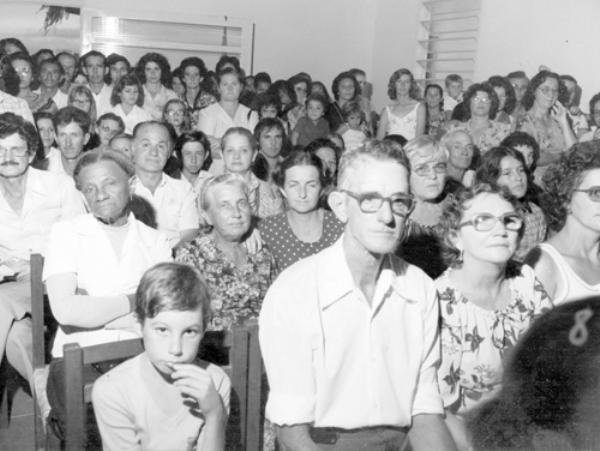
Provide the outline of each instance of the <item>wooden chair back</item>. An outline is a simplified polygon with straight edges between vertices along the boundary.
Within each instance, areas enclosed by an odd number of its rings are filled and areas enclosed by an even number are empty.
[[[225,350],[227,361],[223,367],[231,379],[232,387],[232,399],[235,398],[239,404],[242,450],[258,450],[262,439],[261,389],[262,364],[258,342],[258,325],[234,328],[233,332],[206,332],[199,355],[204,358],[203,353],[210,349]],[[86,403],[91,402],[91,390],[93,383],[83,381],[83,369],[84,365],[131,357],[143,351],[143,344],[141,338],[127,341],[80,348],[78,344],[68,344],[64,346],[64,372],[66,392],[66,450],[81,450],[85,445]],[[207,356],[206,360],[212,361],[212,356]]]

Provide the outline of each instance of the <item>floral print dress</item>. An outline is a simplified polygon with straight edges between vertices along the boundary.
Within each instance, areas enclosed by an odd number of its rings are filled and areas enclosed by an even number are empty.
[[[445,407],[455,413],[462,414],[481,402],[494,396],[500,388],[505,356],[515,344],[520,336],[529,328],[535,318],[554,306],[530,266],[522,266],[518,275],[508,279],[512,301],[502,310],[493,311],[484,309],[466,299],[450,280],[451,268],[435,281],[440,299],[442,355],[442,360],[438,373],[439,385]]]
[[[258,318],[264,296],[271,283],[275,273],[275,262],[270,252],[264,248],[255,254],[248,254],[248,263],[241,268],[237,268],[217,247],[211,236],[204,236],[195,239],[177,251],[176,256],[176,261],[189,264],[198,269],[205,279],[210,289],[213,317],[207,330],[229,330],[236,325],[242,325],[248,320]]]

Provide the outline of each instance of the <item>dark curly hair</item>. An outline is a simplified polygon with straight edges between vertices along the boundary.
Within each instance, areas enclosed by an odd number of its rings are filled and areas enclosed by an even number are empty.
[[[152,62],[158,65],[161,70],[161,84],[167,88],[171,88],[172,79],[171,76],[171,69],[168,61],[166,57],[160,53],[150,52],[152,53],[147,53],[140,58],[135,68],[136,75],[142,84],[146,84],[145,68],[148,63]]]
[[[493,185],[486,183],[476,183],[471,187],[462,187],[452,196],[448,196],[448,200],[445,205],[439,223],[441,234],[442,257],[447,266],[456,268],[460,266],[460,260],[461,251],[455,247],[452,238],[459,229],[459,225],[463,220],[464,213],[469,207],[472,200],[481,193],[496,194],[508,202],[517,210],[518,206],[516,199],[510,194],[506,188]],[[519,238],[523,231],[522,227]]]
[[[345,79],[349,79],[353,81],[354,87],[354,97],[350,100],[356,100],[361,93],[360,85],[352,73],[348,71],[344,71],[346,72],[342,72],[335,77],[332,83],[332,92],[335,100],[337,101],[339,98],[339,93],[338,91],[340,82]]]
[[[527,181],[527,190],[523,198],[519,200],[525,210],[530,211],[529,202],[537,203],[537,194],[534,188],[533,175],[532,171],[527,166],[525,160],[521,152],[509,147],[498,146],[491,149],[482,156],[475,178],[477,182],[485,183],[496,186],[498,179],[501,175],[501,163],[504,158],[511,157],[515,159],[521,163],[525,172]]]
[[[476,83],[471,85],[464,94],[463,100],[465,121],[471,119],[471,100],[476,96],[477,92],[486,92],[488,95],[491,102],[489,113],[489,119],[494,119],[497,115],[499,103],[498,97],[491,84],[486,82],[482,83]]]
[[[399,69],[392,73],[389,80],[387,94],[391,100],[396,100],[397,96],[396,87],[395,85],[402,75],[409,75],[411,79],[411,86],[409,92],[409,97],[418,101],[420,92],[419,93],[419,88],[414,79],[412,72],[407,69],[403,68]]]
[[[557,73],[546,71],[541,71],[533,77],[529,83],[521,101],[521,103],[526,111],[532,108],[535,100],[535,94],[537,90],[547,79],[551,78],[556,80],[558,84],[558,99],[561,103],[565,104],[569,97],[567,90],[563,82]]]
[[[527,133],[522,131],[515,131],[508,135],[500,144],[500,146],[515,148],[518,146],[526,146],[530,147],[533,151],[533,162],[529,170],[533,173],[537,167],[537,163],[540,157],[540,150],[539,145],[537,141],[534,137]]]
[[[581,185],[585,171],[600,168],[600,140],[574,144],[567,153],[562,155],[559,161],[549,166],[542,179],[547,190],[542,195],[542,201],[540,205],[546,213],[549,228],[557,232],[564,227],[568,213],[569,207],[574,191]]]
[[[509,115],[513,113],[517,103],[516,99],[516,95],[513,87],[508,78],[498,75],[494,75],[496,76],[491,76],[488,80],[489,84],[496,88],[503,88],[505,91],[506,98],[504,107],[503,107],[502,111]]]
[[[34,125],[20,116],[10,112],[7,112],[0,114],[0,140],[16,134],[17,134],[27,143],[27,153],[30,155],[34,155],[38,149],[39,137],[38,133]]]

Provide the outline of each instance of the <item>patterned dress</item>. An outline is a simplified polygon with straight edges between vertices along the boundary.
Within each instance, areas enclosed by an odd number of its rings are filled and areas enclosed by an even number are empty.
[[[500,388],[504,358],[519,338],[529,327],[535,318],[554,306],[530,266],[522,266],[519,273],[514,277],[507,279],[510,285],[511,301],[504,309],[495,311],[484,309],[471,302],[455,287],[450,279],[451,268],[435,281],[440,299],[442,355],[442,360],[438,373],[439,386],[445,407],[456,413],[464,413],[481,402],[494,396]]]
[[[217,248],[212,236],[203,236],[194,240],[176,251],[176,261],[189,264],[197,268],[205,279],[210,289],[213,317],[207,330],[229,330],[236,325],[242,325],[249,320],[258,318],[263,298],[275,274],[275,262],[270,252],[264,248],[255,254],[248,254],[248,263],[241,268],[237,267]]]
[[[291,229],[286,213],[281,214],[267,218],[259,223],[259,229],[261,236],[273,255],[276,261],[278,270],[281,271],[301,259],[314,254],[333,244],[341,235],[343,231],[343,225],[335,216],[331,211],[324,211],[323,222],[323,228],[321,236],[318,240],[310,243],[299,240]]]

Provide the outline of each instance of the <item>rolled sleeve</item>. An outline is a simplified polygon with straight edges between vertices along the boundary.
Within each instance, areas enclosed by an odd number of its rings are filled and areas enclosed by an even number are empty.
[[[316,392],[312,358],[313,354],[310,323],[306,320],[310,314],[310,308],[307,308],[307,298],[299,299],[292,287],[299,287],[298,282],[291,279],[284,272],[268,291],[264,301],[259,319],[259,339],[270,387],[270,391],[265,413],[270,421],[278,425],[290,425],[314,422],[315,417]]]
[[[424,414],[439,414],[443,413],[443,406],[438,384],[438,379],[437,372],[441,357],[439,329],[439,301],[435,287],[431,281],[427,290],[427,300],[423,313],[423,358],[417,384],[412,413],[413,415]]]

